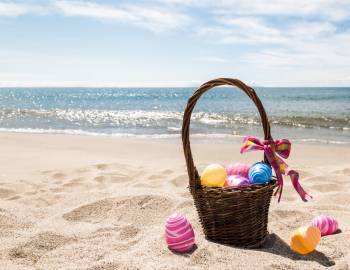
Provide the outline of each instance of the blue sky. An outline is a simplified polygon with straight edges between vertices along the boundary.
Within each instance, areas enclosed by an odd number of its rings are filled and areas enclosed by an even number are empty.
[[[350,86],[350,0],[310,0],[306,1],[284,0],[226,0],[208,1],[204,0],[102,1],[61,1],[57,0],[35,1],[0,0],[0,86],[196,86],[200,83],[216,77],[234,77],[239,78],[252,85],[275,86]]]

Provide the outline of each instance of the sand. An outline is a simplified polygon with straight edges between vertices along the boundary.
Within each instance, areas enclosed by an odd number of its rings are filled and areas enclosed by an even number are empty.
[[[249,250],[226,246],[210,242],[204,238],[192,200],[187,188],[188,180],[180,141],[145,140],[105,137],[1,133],[0,138],[1,151],[0,156],[0,269],[154,269],[346,269],[350,269],[350,147],[335,145],[293,145],[292,154],[288,164],[301,172],[303,186],[314,196],[314,201],[307,203],[302,202],[286,178],[282,202],[278,204],[276,198],[272,199],[269,220],[269,238],[263,249]],[[306,225],[318,214],[329,214],[338,219],[342,232],[322,239],[316,251],[307,256],[300,256],[291,251],[288,246],[290,233],[299,226]],[[195,228],[197,248],[191,254],[177,255],[168,250],[163,238],[164,222],[167,216],[176,211],[186,214]],[[194,159],[199,170],[209,163],[254,162],[261,159],[261,153],[249,153],[243,156],[238,153],[239,143],[226,144],[193,144]]]

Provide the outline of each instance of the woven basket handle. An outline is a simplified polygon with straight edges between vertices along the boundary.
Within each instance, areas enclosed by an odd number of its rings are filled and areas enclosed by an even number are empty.
[[[271,140],[270,127],[266,113],[264,108],[260,100],[256,94],[253,88],[246,85],[238,79],[218,78],[207,82],[200,86],[193,94],[189,99],[183,117],[182,134],[183,148],[186,161],[187,169],[190,183],[190,187],[192,191],[200,186],[200,181],[198,172],[194,164],[190,145],[189,134],[190,123],[192,112],[199,98],[207,91],[212,88],[217,86],[228,85],[237,87],[247,94],[256,106],[259,112],[261,119],[264,132],[264,136],[265,140]],[[265,156],[265,161],[268,162]]]

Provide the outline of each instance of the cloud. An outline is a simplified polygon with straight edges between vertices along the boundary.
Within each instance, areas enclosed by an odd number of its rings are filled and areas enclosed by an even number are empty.
[[[287,42],[287,41],[279,29],[270,26],[265,23],[262,19],[250,17],[242,17],[233,19],[229,18],[227,19],[225,18],[219,19],[220,25],[199,28],[199,34],[204,35],[215,38],[222,43],[248,43],[252,44],[263,43],[283,43]]]
[[[220,24],[215,26],[204,26],[198,28],[198,34],[221,43],[232,44],[244,43],[253,45],[270,44],[284,45],[289,46],[296,41],[305,41],[310,40],[314,41],[319,38],[328,38],[336,33],[337,28],[331,22],[292,22],[286,25],[268,24],[263,18],[245,17],[241,17],[233,19],[220,18],[219,20]]]
[[[0,16],[16,17],[17,16],[34,13],[32,14],[42,14],[46,12],[44,8],[40,6],[14,2],[0,2]]]
[[[350,43],[350,32],[345,33],[336,33],[331,35],[331,37],[318,37],[306,39],[297,38],[291,41],[290,45],[279,48],[266,48],[247,54],[242,57],[242,63],[248,66],[253,66],[258,70],[266,74],[280,74],[275,79],[279,84],[283,83],[289,85],[295,84],[299,85],[308,83],[310,85],[329,85],[342,83],[346,83],[346,78],[350,71],[350,53],[347,48]]]
[[[346,20],[350,15],[350,1],[346,0],[310,0],[306,1],[284,0],[219,0],[215,1],[205,0],[159,0],[158,2],[174,6],[191,7],[202,7],[213,11],[213,13],[224,15],[255,16],[289,16],[298,17],[313,16],[315,15],[323,17],[333,21]]]
[[[218,57],[197,57],[199,58],[195,58],[195,60],[205,62],[209,62],[224,63],[228,62],[228,60],[224,58]]]
[[[136,4],[131,2],[133,4],[114,5],[100,4],[96,1],[62,0],[55,0],[43,2],[37,1],[37,5],[32,2],[28,3],[22,2],[16,2],[12,1],[0,2],[0,16],[9,16],[13,17],[30,14],[60,14],[64,16],[79,17],[86,17],[104,21],[110,21],[127,24],[130,24],[150,30],[154,32],[161,32],[178,28],[190,23],[191,21],[191,17],[173,8],[169,8],[168,6],[160,6],[140,3]]]
[[[154,32],[160,32],[171,29],[174,29],[189,23],[190,21],[190,17],[177,11],[170,9],[152,6],[132,5],[114,6],[102,4],[97,4],[96,2],[86,1],[56,1],[55,6],[64,16],[77,16],[88,17],[101,20],[107,20],[122,23],[130,23],[134,25],[148,29]]]
[[[220,12],[216,8],[211,14],[214,24],[198,26],[197,32],[201,38],[212,44],[216,43],[228,46],[234,45],[238,48],[244,48],[244,52],[239,55],[242,66],[250,67],[255,70],[255,75],[250,75],[263,84],[272,84],[273,80],[267,81],[261,74],[270,74],[270,77],[276,74],[274,82],[278,84],[286,84],[293,85],[306,83],[314,85],[345,83],[350,70],[350,52],[347,48],[350,43],[350,33],[349,28],[342,24],[339,20],[345,17],[340,15],[350,12],[350,7],[343,12],[339,7],[345,5],[345,1],[334,1],[333,13],[327,13],[323,10],[318,9],[313,1],[307,3],[304,10],[298,12],[292,16],[287,1],[281,1],[280,6],[266,7],[265,11],[257,2],[254,7],[250,6],[255,1],[249,1],[237,5],[232,11],[228,6]],[[323,7],[328,4],[321,0],[319,5]],[[296,16],[304,14],[301,19]],[[225,4],[221,1],[221,7]],[[285,20],[280,18],[286,16]],[[290,7],[292,11],[295,7]],[[300,3],[296,1],[292,3]]]

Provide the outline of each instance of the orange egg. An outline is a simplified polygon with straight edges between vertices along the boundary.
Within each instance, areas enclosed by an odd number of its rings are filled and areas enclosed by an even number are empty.
[[[321,233],[319,229],[317,227],[313,226],[304,226],[306,227],[301,227],[292,233],[291,238],[290,246],[292,250],[302,255],[305,255],[315,250],[316,247],[320,241],[321,237]]]

